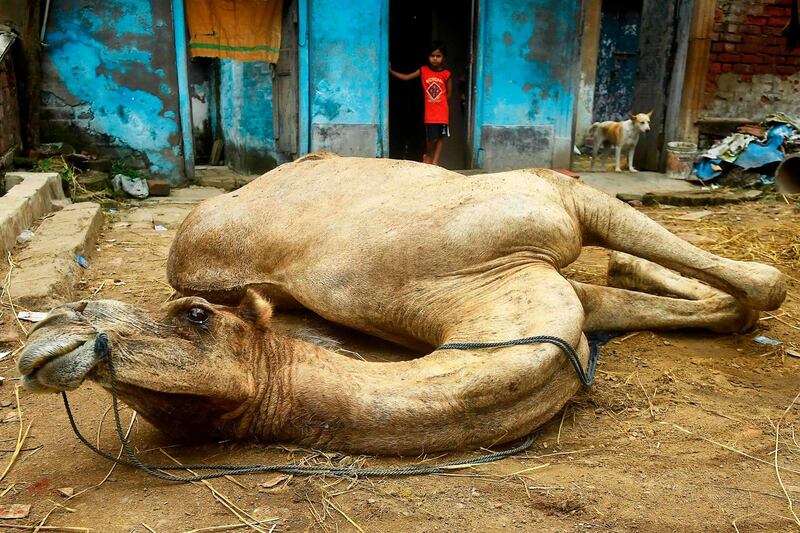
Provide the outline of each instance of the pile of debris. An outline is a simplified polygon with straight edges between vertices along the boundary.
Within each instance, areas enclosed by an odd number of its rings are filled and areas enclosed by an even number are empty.
[[[699,160],[693,165],[692,176],[705,184],[720,186],[741,188],[758,187],[774,185],[776,172],[780,164],[789,156],[800,153],[800,121],[781,113],[767,116],[761,124],[740,126],[737,131],[729,135],[709,149],[699,155]]]
[[[113,203],[113,199],[131,198],[136,199],[144,199],[150,196],[168,196],[170,192],[170,184],[164,180],[150,179],[133,160],[121,160],[99,159],[92,155],[83,152],[79,153],[68,143],[47,143],[41,145],[36,152],[32,152],[28,158],[14,158],[15,167],[26,167],[41,171],[57,172],[61,175],[65,192],[74,201],[96,201],[102,203]]]

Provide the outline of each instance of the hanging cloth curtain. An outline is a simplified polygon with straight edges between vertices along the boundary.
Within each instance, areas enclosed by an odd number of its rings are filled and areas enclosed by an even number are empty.
[[[260,61],[277,63],[281,38],[282,0],[186,0],[187,22],[190,36],[189,47],[192,57],[208,57],[227,58],[243,61]]]

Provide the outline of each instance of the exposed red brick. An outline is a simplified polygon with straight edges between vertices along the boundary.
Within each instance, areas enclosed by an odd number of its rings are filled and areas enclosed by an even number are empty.
[[[711,56],[707,73],[708,81],[715,82],[721,74],[733,72],[741,75],[739,79],[743,82],[751,81],[753,75],[772,75],[789,76],[800,72],[800,48],[793,51],[786,51],[786,40],[782,33],[791,13],[792,0],[717,0],[714,31],[711,37]]]
[[[790,9],[784,7],[778,6],[765,6],[763,10],[763,14],[772,17],[779,17],[783,18],[785,25],[785,18],[789,17],[791,12]]]
[[[746,19],[747,24],[751,25],[762,26],[767,25],[769,20],[767,17],[759,16],[755,16],[749,15]]]
[[[783,43],[785,43],[785,39],[783,36],[783,30],[784,26],[782,24],[781,26],[769,27],[764,28],[762,33],[767,35],[771,35],[780,37],[783,39]]]

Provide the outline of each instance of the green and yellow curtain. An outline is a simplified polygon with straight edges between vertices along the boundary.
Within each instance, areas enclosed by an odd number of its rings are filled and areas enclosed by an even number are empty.
[[[282,0],[186,0],[187,22],[190,36],[189,49],[192,57],[208,57],[227,58],[243,61],[262,61],[276,63],[278,59],[281,38]]]

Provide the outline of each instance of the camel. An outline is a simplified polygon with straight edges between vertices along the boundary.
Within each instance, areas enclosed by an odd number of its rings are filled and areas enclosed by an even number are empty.
[[[549,170],[523,170],[467,177],[433,166],[413,162],[320,155],[281,166],[236,191],[207,200],[192,210],[178,230],[167,260],[167,280],[182,295],[155,314],[118,301],[81,301],[57,307],[34,329],[18,363],[26,389],[50,392],[74,390],[87,378],[109,388],[108,364],[92,349],[98,332],[109,335],[120,398],[163,431],[188,438],[213,437],[289,442],[315,448],[374,454],[410,454],[496,445],[523,437],[551,419],[582,386],[562,349],[549,344],[464,350],[434,348],[450,343],[504,341],[540,335],[557,336],[574,348],[585,366],[589,353],[586,331],[703,328],[722,333],[745,331],[756,323],[758,311],[778,309],[787,294],[783,275],[773,267],[718,257],[685,242],[633,208],[575,180]],[[273,309],[305,308],[328,320],[429,354],[404,362],[364,362],[274,330],[270,325]],[[561,273],[588,244],[612,249],[607,287],[570,281]]]

